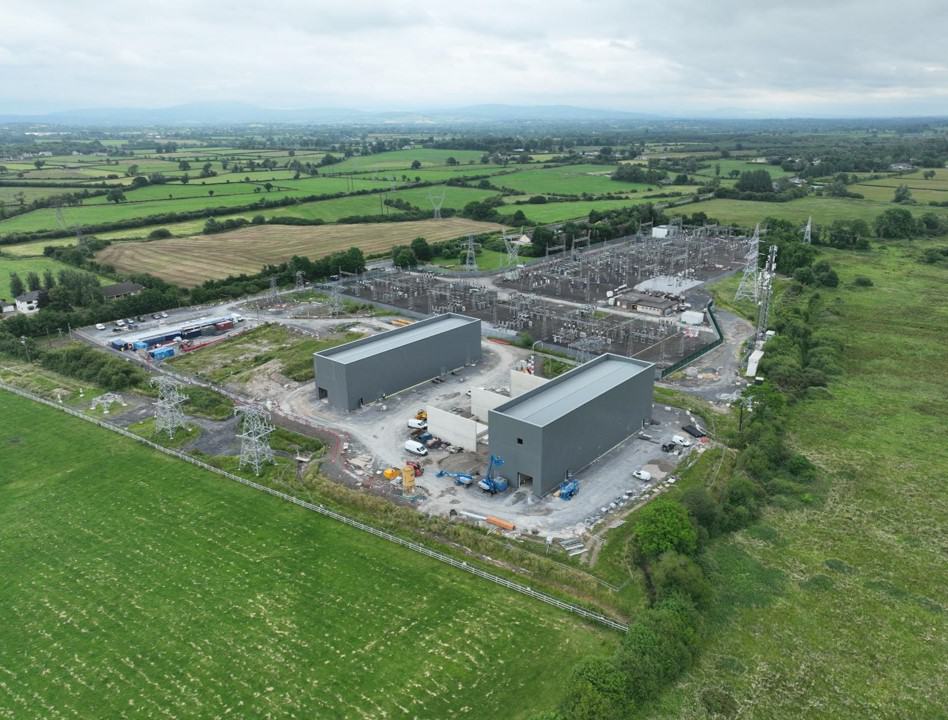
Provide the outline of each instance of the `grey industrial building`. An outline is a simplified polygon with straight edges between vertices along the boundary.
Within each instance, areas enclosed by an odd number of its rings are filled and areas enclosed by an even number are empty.
[[[320,352],[314,354],[315,382],[319,399],[327,399],[336,410],[350,411],[389,395],[480,360],[481,356],[481,320],[457,314],[447,313]]]
[[[650,420],[653,396],[654,366],[649,363],[612,354],[605,354],[489,411],[489,451],[504,461],[500,471],[513,487],[529,487],[534,495],[542,496],[556,489],[569,473],[577,473],[606,452],[639,430]]]

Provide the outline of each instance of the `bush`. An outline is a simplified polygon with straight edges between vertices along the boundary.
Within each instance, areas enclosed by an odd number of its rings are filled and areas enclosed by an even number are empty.
[[[712,597],[712,588],[702,568],[690,558],[675,552],[666,552],[653,565],[651,571],[652,582],[659,600],[681,595],[690,599],[696,607],[701,608],[707,607]]]
[[[116,391],[135,386],[144,386],[147,382],[148,376],[142,369],[131,363],[101,352],[91,347],[77,345],[43,353],[38,361],[45,368],[64,375],[95,384],[108,390]]]
[[[854,279],[852,284],[856,287],[871,287],[874,285],[873,281],[869,278],[865,276],[858,276]]]
[[[698,651],[700,617],[694,607],[687,599],[678,596],[664,600],[641,614],[636,622],[632,624],[617,654],[617,665],[625,677],[627,696],[632,703],[639,705],[656,696],[665,684],[673,680],[690,667]]]
[[[685,507],[678,502],[662,498],[651,502],[639,511],[632,533],[636,552],[640,561],[650,561],[669,551],[674,551],[689,555],[694,554],[697,548],[697,532]]]
[[[166,228],[157,228],[149,233],[147,237],[151,240],[162,239],[168,238],[172,237],[172,232]]]
[[[627,717],[627,703],[625,689],[625,677],[612,660],[603,658],[587,658],[582,661],[572,670],[568,682],[568,692],[560,706],[560,713],[564,720],[621,720]]]

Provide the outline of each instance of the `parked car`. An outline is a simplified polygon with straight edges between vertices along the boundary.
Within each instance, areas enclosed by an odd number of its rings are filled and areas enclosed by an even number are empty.
[[[421,456],[426,456],[428,453],[428,449],[421,443],[413,440],[409,440],[404,443],[405,450],[413,454]]]
[[[98,323],[94,326],[97,330],[102,331],[106,329],[106,326],[102,323]]]
[[[161,314],[159,313],[154,313],[151,315],[152,319],[153,319],[157,320],[161,318]]]
[[[689,447],[692,445],[692,441],[684,436],[679,435],[675,435],[671,438],[673,442],[683,447]]]
[[[161,318],[167,318],[169,317],[167,313],[163,311],[163,312],[160,313]]]
[[[408,419],[408,427],[412,429],[423,430],[427,430],[427,422],[416,418]]]
[[[121,328],[125,326],[125,321],[121,319],[119,319],[115,321],[115,325],[119,328]]]
[[[652,478],[650,472],[643,470],[638,470],[633,473],[633,477],[641,481],[646,482],[650,481]]]

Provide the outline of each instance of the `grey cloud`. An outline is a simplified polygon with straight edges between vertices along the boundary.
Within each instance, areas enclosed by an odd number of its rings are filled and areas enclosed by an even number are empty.
[[[488,0],[418,4],[381,0],[342,2],[283,0],[254,4],[220,0],[113,3],[56,0],[0,0],[0,112],[30,112],[40,109],[126,105],[153,106],[207,100],[235,100],[286,107],[342,105],[372,109],[465,104],[484,102],[565,103],[680,114],[699,113],[725,107],[771,115],[948,113],[948,60],[940,44],[948,29],[948,4],[940,0],[910,0],[903,2],[808,0],[757,2],[751,0],[538,2]]]

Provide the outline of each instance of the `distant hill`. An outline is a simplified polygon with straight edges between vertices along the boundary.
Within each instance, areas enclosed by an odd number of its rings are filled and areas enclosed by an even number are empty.
[[[30,115],[0,114],[0,122],[9,123],[18,122],[69,125],[120,126],[273,123],[312,123],[316,124],[359,123],[433,124],[446,123],[491,123],[515,121],[529,122],[658,119],[658,115],[560,105],[539,105],[533,106],[486,104],[455,108],[408,111],[366,111],[344,108],[315,108],[289,109],[271,108],[236,102],[216,102],[187,104],[160,108],[89,108]]]

